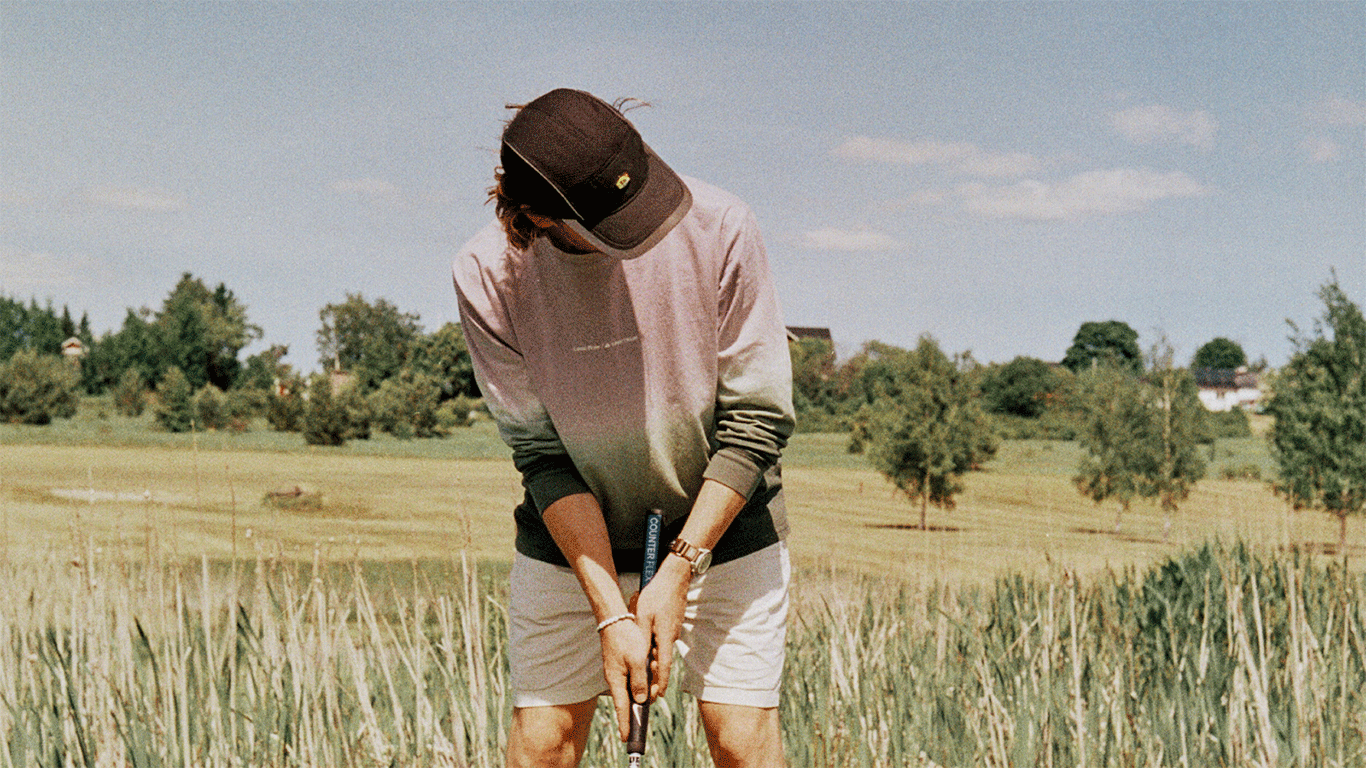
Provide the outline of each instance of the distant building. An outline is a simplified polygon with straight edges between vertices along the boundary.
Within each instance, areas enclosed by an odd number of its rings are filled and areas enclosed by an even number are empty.
[[[797,341],[807,339],[812,339],[821,340],[833,344],[832,335],[829,328],[817,327],[788,326],[786,329],[789,342]]]
[[[1259,374],[1250,371],[1244,367],[1234,369],[1198,368],[1191,371],[1199,390],[1198,397],[1207,410],[1213,412],[1225,412],[1237,408],[1253,411],[1260,409],[1263,394]]]
[[[85,344],[79,339],[75,337],[70,337],[62,343],[61,348],[62,355],[68,360],[74,363],[78,363],[80,359],[86,355],[87,351]]]

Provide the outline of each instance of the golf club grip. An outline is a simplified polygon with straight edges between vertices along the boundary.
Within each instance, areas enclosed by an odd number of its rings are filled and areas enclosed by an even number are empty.
[[[644,555],[640,579],[640,587],[642,591],[656,573],[660,557],[660,538],[662,526],[662,514],[657,510],[652,510],[647,517]],[[627,755],[643,755],[647,738],[648,730],[649,705],[632,702],[630,709],[629,733],[626,745]]]

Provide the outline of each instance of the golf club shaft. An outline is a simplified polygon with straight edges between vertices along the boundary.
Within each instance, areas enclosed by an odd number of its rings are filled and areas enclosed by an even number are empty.
[[[657,510],[652,510],[647,517],[644,555],[640,579],[641,592],[656,573],[660,558],[660,535],[662,527],[662,514]],[[629,731],[627,742],[628,765],[633,768],[639,765],[644,752],[648,731],[649,704],[631,703]],[[658,653],[664,653],[665,649],[658,649]]]

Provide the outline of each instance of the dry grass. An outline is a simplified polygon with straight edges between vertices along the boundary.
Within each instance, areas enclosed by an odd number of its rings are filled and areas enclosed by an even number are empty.
[[[507,731],[505,624],[500,587],[458,565],[466,555],[496,569],[507,558],[519,481],[508,461],[365,457],[345,453],[7,445],[0,470],[0,627],[0,766],[496,765]],[[987,472],[972,475],[956,510],[931,514],[932,531],[914,530],[911,506],[832,438],[820,436],[795,450],[786,472],[794,555],[805,570],[790,639],[784,715],[794,765],[1358,765],[1366,755],[1366,640],[1361,578],[1341,573],[1341,559],[1281,554],[1323,551],[1336,529],[1324,514],[1291,514],[1257,481],[1202,482],[1163,543],[1161,512],[1139,504],[1114,533],[1114,509],[1087,503],[1070,485],[1071,445],[1011,443]],[[708,765],[694,712],[675,692],[655,710],[651,754],[671,765]],[[586,765],[619,761],[621,747],[599,726]],[[298,486],[309,502],[287,510],[267,502],[267,493]],[[1348,554],[1360,561],[1363,533],[1352,523]],[[1200,550],[1209,540],[1246,541],[1249,548]]]
[[[77,536],[99,548],[141,559],[154,550],[159,557],[279,557],[309,561],[317,550],[330,561],[446,560],[460,550],[479,560],[507,561],[512,533],[510,511],[523,492],[510,461],[374,457],[328,453],[283,453],[72,446],[7,445],[0,486],[0,558],[26,558],[69,548]],[[912,506],[879,475],[842,453],[842,443],[816,435],[785,469],[794,556],[800,566],[896,576],[919,582],[985,582],[1007,573],[1035,575],[1061,566],[1079,574],[1146,566],[1201,542],[1239,540],[1264,549],[1296,548],[1337,554],[1334,522],[1322,513],[1292,513],[1260,482],[1211,479],[1201,482],[1175,518],[1169,541],[1162,541],[1163,515],[1153,504],[1136,504],[1115,533],[1115,505],[1096,506],[1076,493],[1069,479],[1076,448],[1067,443],[1009,443],[988,471],[972,474],[955,510],[930,512],[930,531],[915,530]],[[265,502],[268,492],[299,487],[318,503],[285,510]],[[1366,530],[1355,520],[1349,527],[1349,555],[1366,554]]]

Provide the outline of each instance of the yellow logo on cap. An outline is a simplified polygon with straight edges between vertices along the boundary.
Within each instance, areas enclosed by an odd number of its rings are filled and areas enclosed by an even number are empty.
[[[629,173],[622,173],[616,181],[616,188],[620,190],[625,188],[630,183],[631,179]]]

